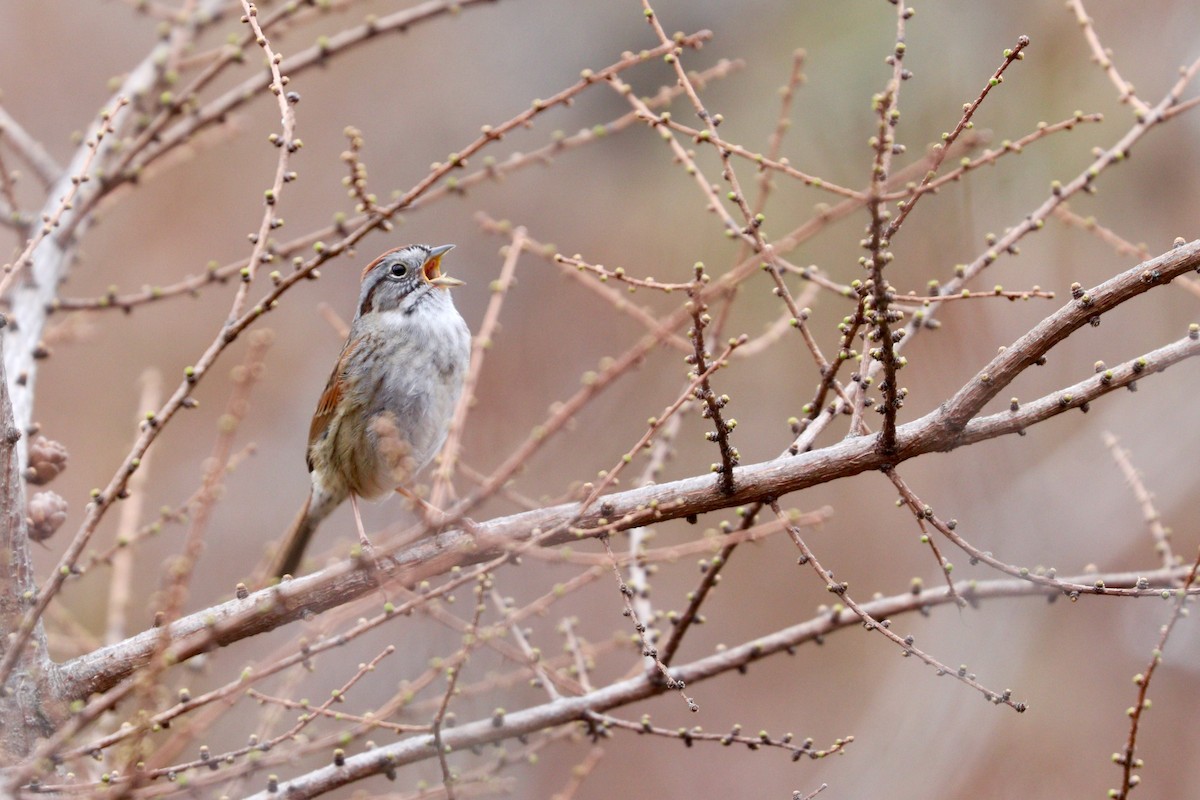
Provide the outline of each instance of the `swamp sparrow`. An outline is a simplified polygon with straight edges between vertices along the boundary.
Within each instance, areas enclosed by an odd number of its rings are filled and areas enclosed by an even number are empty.
[[[271,574],[279,576],[296,572],[306,546],[319,524],[349,495],[362,545],[369,549],[356,498],[374,498],[393,490],[409,495],[402,486],[432,459],[443,443],[464,383],[470,356],[470,331],[451,300],[449,289],[463,282],[440,273],[440,259],[453,245],[433,247],[418,244],[390,250],[373,261],[363,272],[357,310],[346,342],[318,404],[310,426],[307,455],[312,490],[272,561]]]

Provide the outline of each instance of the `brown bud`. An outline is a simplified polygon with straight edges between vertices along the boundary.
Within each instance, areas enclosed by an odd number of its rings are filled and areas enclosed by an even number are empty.
[[[40,435],[31,442],[29,453],[29,465],[25,472],[25,477],[28,482],[35,485],[44,485],[52,480],[67,467],[68,455],[66,448],[60,443]]]
[[[66,500],[51,490],[35,494],[29,501],[27,522],[29,538],[34,541],[44,541],[53,535],[66,519],[68,505]]]

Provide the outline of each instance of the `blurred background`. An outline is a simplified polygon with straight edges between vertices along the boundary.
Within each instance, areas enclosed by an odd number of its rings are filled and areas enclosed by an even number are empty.
[[[696,716],[674,695],[616,712],[631,720],[649,712],[658,725],[795,733],[825,748],[839,735],[857,738],[842,757],[794,763],[781,751],[696,746],[619,732],[576,797],[781,797],[829,783],[828,797],[1097,797],[1120,780],[1109,755],[1124,746],[1135,685],[1170,609],[1164,602],[1085,598],[1076,603],[1017,599],[897,621],[929,653],[1030,704],[1024,716],[991,704],[858,629],[689,689],[702,709]],[[227,481],[187,605],[192,611],[222,600],[290,521],[308,489],[303,454],[310,415],[342,342],[317,307],[352,316],[360,268],[381,251],[410,241],[457,244],[444,267],[468,283],[454,297],[472,328],[478,328],[506,240],[479,229],[477,211],[524,226],[535,240],[633,274],[683,282],[697,260],[719,275],[737,254],[689,178],[654,132],[639,126],[417,210],[293,290],[260,324],[277,334],[237,440],[256,451]],[[361,130],[371,190],[384,200],[425,176],[431,163],[594,69],[657,43],[636,2],[501,0],[385,36],[292,78],[303,149],[292,162],[300,177],[284,191],[282,241],[354,210],[342,186],[345,125]],[[1132,113],[1094,62],[1072,14],[1057,0],[918,4],[908,27],[899,137],[911,163],[956,122],[1021,33],[1033,42],[974,119],[994,144],[1083,111],[1106,119],[1044,140],[924,200],[896,240],[889,278],[903,292],[945,279],[1045,200],[1052,180],[1069,181],[1130,128]],[[1197,550],[1197,365],[1189,363],[1016,437],[906,463],[900,474],[971,542],[1012,564],[1055,566],[1061,575],[1158,567],[1140,510],[1101,438],[1108,430],[1129,450],[1185,560]],[[745,65],[703,92],[727,140],[765,151],[797,47],[808,53],[783,152],[797,168],[858,189],[870,174],[871,96],[885,87],[895,34],[895,7],[880,0],[660,0],[653,5],[667,31],[714,30],[710,44],[681,58],[690,70],[737,58]],[[103,210],[61,294],[81,298],[163,284],[247,256],[274,168],[278,109],[264,96]],[[82,313],[38,373],[36,422],[71,451],[70,469],[51,487],[72,503],[67,525],[36,556],[45,575],[78,525],[90,489],[106,484],[134,441],[142,373],[159,369],[169,390],[226,319],[234,285],[117,312]],[[464,463],[485,473],[504,460],[599,361],[631,347],[645,331],[547,262],[523,255],[484,366],[465,441]],[[122,2],[77,2],[0,4],[0,87],[4,106],[62,162],[110,94],[110,79],[132,68],[156,40],[159,23]],[[1135,263],[1087,233],[1052,221],[972,288],[1054,289],[1059,300],[951,302],[939,314],[944,327],[909,344],[905,422],[934,409],[996,352],[1060,305],[1072,280],[1090,286]],[[787,507],[834,510],[808,543],[860,600],[905,592],[914,576],[936,585],[939,571],[885,478],[872,473],[784,498]],[[1196,113],[1189,113],[1153,131],[1070,207],[1159,254],[1178,236],[1195,239],[1200,185]],[[530,462],[513,487],[532,498],[554,498],[612,466],[683,386],[685,367],[678,352],[663,348],[601,396]],[[740,548],[680,657],[686,661],[811,617],[828,595],[783,538]],[[1180,337],[1199,316],[1197,296],[1171,286],[1145,294],[1054,349],[1046,367],[1021,378],[1009,394],[1029,400],[1088,376],[1096,359],[1115,364]],[[811,397],[817,373],[797,337],[785,337],[762,358],[737,362],[714,381],[740,424],[733,439],[746,464],[772,459],[792,441],[787,422]],[[1098,33],[1144,101],[1154,105],[1200,51],[1200,6],[1188,0],[1151,0],[1134,17],[1120,0],[1088,0]],[[1194,797],[1200,780],[1200,744],[1186,734],[1200,682],[1200,638],[1186,620],[1171,639],[1138,740],[1152,797]],[[196,489],[246,343],[237,343],[195,393],[201,408],[177,416],[155,446],[146,496],[147,521]],[[324,660],[298,693],[320,697],[389,641],[401,647],[379,679],[365,682],[346,708],[364,712],[391,695],[399,681],[457,646],[456,634],[409,619]],[[630,633],[609,575],[530,623],[535,646],[558,653],[557,620],[571,614],[591,642]],[[626,114],[626,101],[600,85],[488,151],[499,160]],[[788,257],[844,283],[856,279],[865,212],[833,224]],[[223,683],[266,653],[319,626],[319,620],[239,644],[172,678],[195,691]],[[517,797],[549,797],[563,787],[588,746],[557,744],[514,771]],[[163,561],[179,550],[184,528],[172,526],[138,552],[134,631],[150,625]],[[790,232],[835,197],[779,177],[765,213],[768,238]],[[271,39],[285,56],[358,21],[408,4],[362,2]],[[747,282],[727,332],[760,334],[782,311],[763,275]],[[95,636],[104,629],[107,576],[102,566],[69,587],[63,605]],[[526,603],[578,570],[531,561],[495,576],[500,591]],[[717,456],[693,414],[660,481],[701,473]],[[541,702],[543,693],[521,687],[462,699],[459,721]],[[678,610],[700,574],[689,558],[654,577],[655,607]],[[243,702],[203,739],[216,752],[244,741],[262,712]],[[847,303],[826,293],[812,302],[814,331],[831,354]],[[322,528],[317,548],[343,554],[354,530],[348,507]],[[654,60],[624,76],[643,95],[674,81],[670,66]],[[380,778],[343,791],[375,795],[439,778],[431,764],[391,785]],[[412,519],[395,499],[366,510],[370,530]],[[598,659],[594,681],[614,680],[637,662],[626,652]],[[699,530],[681,522],[656,529],[655,545],[690,541]],[[486,650],[470,662],[471,680],[507,666]],[[665,314],[679,299],[641,292],[630,299]],[[955,577],[997,577],[954,552]],[[210,47],[241,29],[234,15],[207,35]],[[499,499],[473,515],[480,520],[517,510]],[[714,182],[721,172],[710,152],[699,161]],[[737,164],[743,187],[755,183],[751,164]],[[38,196],[32,175],[19,186],[25,200]],[[110,514],[99,537],[110,543],[117,515]],[[699,526],[712,529],[733,514],[711,514]],[[691,109],[677,101],[674,116],[691,124]],[[820,443],[837,441],[845,427],[832,426]],[[56,637],[61,656],[80,643]]]

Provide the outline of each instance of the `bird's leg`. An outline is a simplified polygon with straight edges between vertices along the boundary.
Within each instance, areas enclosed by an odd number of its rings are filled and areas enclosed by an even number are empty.
[[[395,491],[413,503],[414,507],[419,509],[424,523],[429,527],[445,525],[450,516],[442,510],[428,502],[403,486],[398,486]],[[469,532],[474,533],[477,527],[473,520],[466,517],[460,517],[459,520]]]
[[[363,559],[368,565],[369,572],[375,581],[380,581],[380,576],[387,573],[378,557],[374,555],[374,546],[366,535],[357,500],[357,495],[352,492],[350,496],[351,503],[356,523],[358,536]],[[385,600],[388,598],[385,593]]]
[[[372,544],[366,534],[359,508],[356,494],[351,493],[350,497],[352,508],[356,522],[360,545],[364,551],[369,551],[374,549]]]
[[[447,518],[445,513],[402,485],[398,486],[395,491],[402,495],[412,503],[415,509],[419,509],[424,522],[428,525],[440,524]]]
[[[354,511],[354,522],[359,526],[359,543],[365,551],[370,551],[375,548],[367,537],[366,528],[362,527],[362,516],[359,510],[359,496],[350,491],[350,506]]]

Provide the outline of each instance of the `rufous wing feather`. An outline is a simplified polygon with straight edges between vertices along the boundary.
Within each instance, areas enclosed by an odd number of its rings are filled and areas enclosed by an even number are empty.
[[[265,573],[267,577],[281,578],[286,574],[295,575],[299,568],[307,545],[321,520],[310,517],[311,493],[271,558]]]
[[[363,340],[357,339],[349,341],[344,348],[320,398],[310,424],[308,443],[308,450],[326,434],[330,425],[336,414],[344,393],[346,377],[345,368],[352,354]],[[310,471],[313,467],[310,457],[308,466]]]

